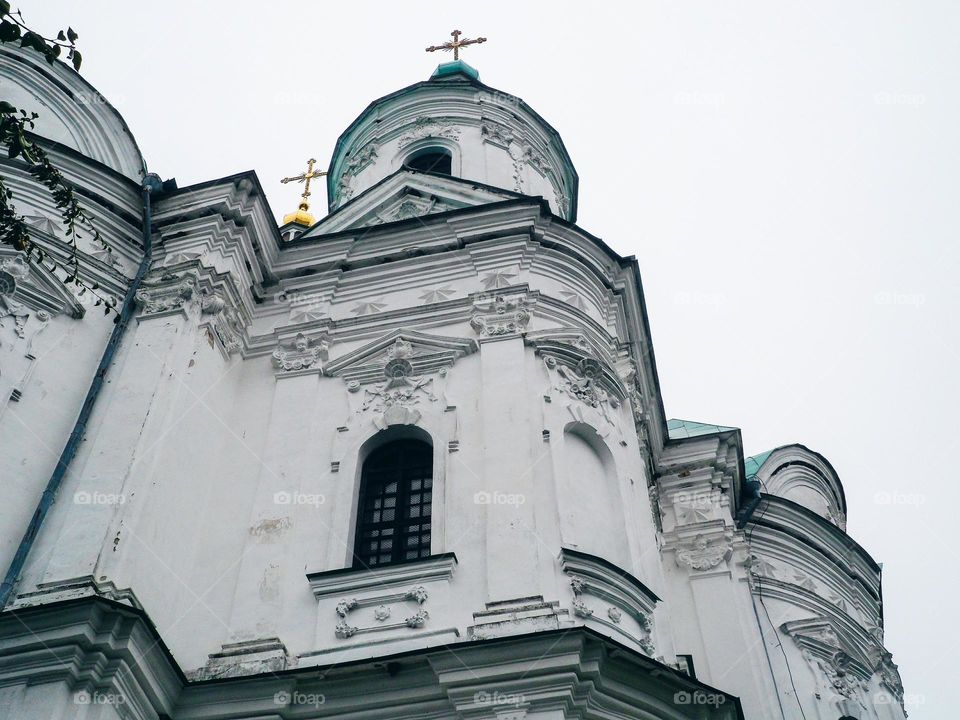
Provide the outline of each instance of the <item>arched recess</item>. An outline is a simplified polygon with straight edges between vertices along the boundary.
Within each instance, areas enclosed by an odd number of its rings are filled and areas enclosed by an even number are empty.
[[[576,549],[602,558],[622,567],[627,567],[629,556],[623,509],[618,488],[615,464],[612,454],[603,440],[591,426],[581,422],[570,422],[564,428],[561,456],[562,470],[566,475],[561,521],[563,541]]]

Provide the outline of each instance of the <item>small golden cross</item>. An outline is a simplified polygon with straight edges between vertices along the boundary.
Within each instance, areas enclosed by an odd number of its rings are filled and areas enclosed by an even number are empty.
[[[454,30],[451,34],[453,38],[453,42],[447,42],[442,45],[436,46],[431,46],[426,48],[426,52],[445,51],[453,50],[455,61],[459,60],[459,49],[466,46],[483,43],[488,40],[482,36],[476,39],[459,40],[461,34],[463,33],[459,30]]]
[[[308,166],[307,171],[296,176],[283,178],[280,183],[285,184],[292,182],[304,182],[304,189],[299,206],[301,210],[306,211],[309,209],[310,183],[312,179],[321,177],[327,175],[327,171],[315,171],[314,166],[317,161],[312,158],[308,160]]]

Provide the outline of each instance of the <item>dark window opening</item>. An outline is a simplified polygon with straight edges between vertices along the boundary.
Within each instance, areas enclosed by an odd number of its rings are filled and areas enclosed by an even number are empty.
[[[405,164],[414,170],[438,173],[452,175],[452,159],[451,154],[443,150],[431,149],[415,155],[407,159]]]
[[[363,465],[354,551],[353,568],[373,567],[430,556],[432,483],[432,448],[426,443],[416,440],[399,440],[382,446],[369,455]]]

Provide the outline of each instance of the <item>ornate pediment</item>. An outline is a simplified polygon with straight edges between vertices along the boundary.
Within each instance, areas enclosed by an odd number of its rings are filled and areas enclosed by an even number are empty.
[[[44,354],[35,351],[34,344],[38,337],[47,327],[54,316],[65,312],[77,319],[83,316],[85,310],[76,297],[46,267],[28,262],[25,253],[5,248],[0,250],[0,416],[11,402],[18,402],[26,391],[30,378]],[[87,292],[86,298],[93,297]]]
[[[24,253],[3,247],[0,251],[0,294],[13,303],[37,312],[45,312],[52,316],[65,313],[75,318],[82,318],[85,312],[84,306],[62,282],[49,270],[41,265],[28,262]]]
[[[432,374],[449,367],[459,358],[477,350],[477,343],[472,339],[442,336],[405,329],[398,329],[367,345],[344,355],[329,363],[324,370],[326,375],[342,377],[350,384],[355,383],[359,385],[382,381],[391,374],[402,373],[410,377]]]
[[[383,428],[393,425],[414,425],[422,418],[421,408],[433,405],[444,408],[442,387],[449,369],[458,358],[475,351],[478,345],[474,340],[441,336],[401,329],[389,333],[381,339],[337,359],[326,367],[326,375],[343,377],[351,397],[351,412],[355,415],[373,417],[374,425]]]
[[[549,371],[559,376],[557,387],[574,399],[595,408],[607,405],[616,408],[627,398],[627,390],[616,371],[608,361],[606,352],[589,341],[582,331],[572,328],[560,328],[547,331],[527,334],[525,340],[543,360]]]
[[[825,683],[820,694],[847,699],[855,699],[861,691],[865,690],[873,671],[870,661],[864,655],[859,646],[847,632],[833,620],[826,616],[787,622],[780,625],[780,630],[792,638],[812,667],[819,671]]]
[[[586,354],[596,358],[606,366],[605,373],[609,375],[611,383],[620,388],[622,392],[626,392],[623,382],[613,366],[613,358],[610,348],[603,346],[578,327],[559,327],[527,333],[525,340],[542,357],[553,356],[560,360],[565,360],[573,364]]]
[[[655,656],[652,627],[654,609],[659,598],[629,573],[595,556],[569,549],[562,548],[559,559],[561,568],[570,578],[569,584],[573,597],[571,608],[573,615],[627,635],[649,656]]]
[[[436,213],[447,212],[457,207],[433,195],[427,196],[410,194],[406,194],[376,213],[376,217],[371,219],[368,224],[373,225],[400,221]]]
[[[442,177],[405,170],[400,170],[354,198],[350,204],[337,210],[308,231],[304,237],[309,237],[393,222],[515,198],[517,194],[504,190],[478,186],[474,183],[451,177]]]

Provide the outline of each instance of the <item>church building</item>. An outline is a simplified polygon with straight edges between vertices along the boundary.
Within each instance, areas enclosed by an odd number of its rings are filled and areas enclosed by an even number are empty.
[[[67,176],[111,247],[81,247],[81,276],[120,300],[117,324],[42,265],[0,245],[0,559],[4,572],[0,619],[0,717],[21,720],[414,720],[738,720],[903,720],[903,687],[885,642],[880,566],[846,531],[847,508],[840,477],[825,456],[797,443],[745,458],[740,429],[665,416],[638,263],[578,224],[578,174],[558,132],[521,98],[487,86],[458,53],[468,42],[457,31],[445,46],[456,54],[426,78],[372,102],[338,137],[331,155],[285,181],[303,185],[303,203],[278,226],[254,171],[184,186],[151,174],[124,119],[76,72],[30,51],[0,45],[0,78],[5,100],[38,113],[36,138]],[[51,198],[19,161],[2,156],[0,171],[44,251],[62,258],[65,237]],[[311,192],[326,182],[328,211],[311,215]]]

